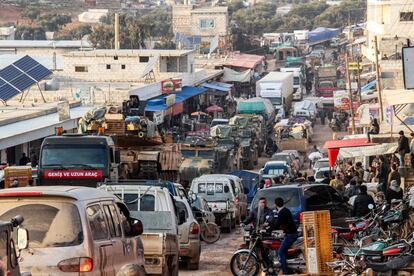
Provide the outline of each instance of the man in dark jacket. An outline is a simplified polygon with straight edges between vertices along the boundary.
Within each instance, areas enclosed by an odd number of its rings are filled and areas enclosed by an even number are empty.
[[[410,152],[410,148],[408,138],[406,137],[405,136],[403,131],[401,130],[399,133],[400,136],[398,142],[398,147],[397,152],[399,153],[400,157],[400,165],[401,167],[405,167],[405,154]]]
[[[400,186],[396,180],[392,180],[389,187],[386,192],[386,199],[389,204],[390,204],[393,199],[395,199],[400,200],[398,199],[403,199],[403,192]]]
[[[252,223],[255,227],[257,225],[258,219],[259,208],[260,208],[260,212],[259,225],[261,225],[266,221],[266,217],[268,216],[272,216],[273,214],[272,209],[268,208],[267,205],[267,201],[265,197],[259,198],[259,202],[258,207],[252,210],[249,215],[243,222],[244,226],[245,225]]]
[[[365,185],[361,185],[360,188],[360,192],[357,197],[356,197],[353,205],[352,216],[357,217],[361,217],[366,215],[371,211],[368,207],[369,204],[372,204],[375,208],[375,203],[373,199],[370,195],[367,194],[367,188]]]
[[[380,156],[379,159],[378,182],[378,191],[385,192],[387,188],[388,169],[386,164],[385,162],[385,158],[382,156]]]
[[[324,178],[321,182],[321,183],[326,184],[328,184],[329,186],[331,179],[331,178],[328,172],[324,172]]]
[[[286,255],[288,250],[297,239],[298,238],[297,227],[293,219],[292,214],[289,209],[284,206],[284,200],[281,198],[275,198],[275,204],[278,211],[278,215],[277,219],[273,224],[274,229],[282,229],[285,235],[283,239],[282,243],[278,251],[281,268],[284,275],[290,274],[286,259]]]

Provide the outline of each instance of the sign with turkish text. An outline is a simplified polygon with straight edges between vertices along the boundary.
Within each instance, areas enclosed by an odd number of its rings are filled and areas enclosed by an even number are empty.
[[[78,179],[101,179],[103,175],[103,174],[102,170],[46,170],[44,173],[44,178],[47,179]]]

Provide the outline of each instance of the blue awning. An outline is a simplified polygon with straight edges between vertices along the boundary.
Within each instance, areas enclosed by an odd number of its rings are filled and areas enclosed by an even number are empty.
[[[361,91],[364,92],[368,91],[375,88],[376,86],[376,80],[374,80],[361,87]]]
[[[229,92],[231,89],[233,85],[231,84],[224,83],[220,82],[213,82],[209,83],[206,83],[202,84],[203,87],[217,90],[225,92]]]
[[[187,86],[183,87],[181,92],[176,93],[176,103],[180,103],[185,101],[190,98],[194,97],[203,93],[207,90],[206,89],[202,87],[194,87]]]
[[[188,99],[198,95],[201,94],[206,91],[206,89],[201,87],[192,87],[186,86],[182,88],[182,91],[175,93],[176,97],[175,103],[180,103],[185,101]],[[159,112],[165,110],[166,110],[170,107],[166,105],[166,101],[165,98],[169,95],[163,95],[147,101],[145,109],[145,111],[154,112]]]

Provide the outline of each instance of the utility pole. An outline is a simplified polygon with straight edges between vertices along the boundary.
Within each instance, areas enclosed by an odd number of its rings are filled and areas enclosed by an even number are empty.
[[[351,86],[351,81],[349,69],[348,52],[348,50],[345,54],[346,64],[346,72],[348,85],[350,102],[350,112],[351,120],[352,134],[355,134],[355,121],[353,109],[353,98]]]
[[[360,103],[362,103],[362,94],[361,87],[360,70],[360,56],[357,56],[357,87],[360,100]]]
[[[376,75],[376,86],[378,93],[378,99],[380,106],[380,122],[383,122],[384,120],[384,114],[382,98],[381,84],[380,73],[379,63],[378,56],[378,47],[377,36],[374,37],[375,57]]]

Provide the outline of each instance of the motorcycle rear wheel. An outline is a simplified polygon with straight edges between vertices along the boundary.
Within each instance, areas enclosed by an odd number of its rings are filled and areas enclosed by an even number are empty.
[[[231,271],[234,276],[254,276],[259,275],[260,271],[260,264],[256,257],[254,255],[250,255],[250,258],[248,252],[240,252],[233,255],[230,262],[230,267]],[[247,264],[244,264],[246,261],[247,260]]]
[[[206,223],[202,230],[200,234],[203,241],[209,244],[214,243],[220,239],[220,230],[218,226],[215,223],[209,222],[207,223]]]

